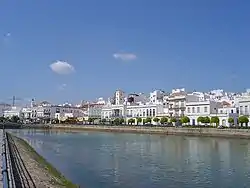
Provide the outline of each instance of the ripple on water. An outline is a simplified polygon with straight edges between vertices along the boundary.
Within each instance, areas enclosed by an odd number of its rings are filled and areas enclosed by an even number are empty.
[[[54,133],[46,134],[40,131],[34,132],[28,132],[22,131],[15,133],[25,138],[52,163],[68,177],[76,183],[86,187],[111,188],[117,187],[126,188],[156,188],[160,187],[177,188],[181,187],[190,188],[196,187],[201,188],[228,187],[226,188],[245,187],[250,187],[250,144],[249,140],[226,139],[194,137],[168,136],[127,134],[88,132],[77,134],[66,133],[62,134]]]

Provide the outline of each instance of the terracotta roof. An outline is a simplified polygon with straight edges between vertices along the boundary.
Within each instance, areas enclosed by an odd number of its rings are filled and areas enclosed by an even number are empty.
[[[231,104],[225,101],[222,101],[222,105],[225,106],[231,106]]]
[[[172,93],[169,97],[181,96],[185,96],[185,93],[179,92],[177,93]]]

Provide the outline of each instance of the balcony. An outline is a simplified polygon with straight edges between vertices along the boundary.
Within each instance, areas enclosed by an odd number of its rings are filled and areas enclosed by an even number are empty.
[[[171,110],[172,109],[182,109],[187,108],[183,105],[172,105],[168,108]]]
[[[121,118],[124,117],[120,114],[113,114],[109,117],[114,118]]]

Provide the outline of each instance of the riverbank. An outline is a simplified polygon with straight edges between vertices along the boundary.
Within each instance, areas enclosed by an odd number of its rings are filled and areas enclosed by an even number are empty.
[[[68,180],[56,169],[41,156],[24,140],[18,137],[12,135],[12,137],[24,162],[26,167],[35,183],[37,188],[42,188],[46,187],[53,188],[75,188],[79,187],[77,186]]]
[[[92,131],[113,132],[118,132],[122,133],[123,132],[130,133],[151,134],[172,135],[198,136],[219,137],[241,138],[245,138],[250,139],[250,129],[231,129],[203,128],[187,128],[183,127],[179,128],[175,127],[156,127],[134,126],[110,126],[90,125],[86,126],[82,125],[66,125],[60,124],[62,125],[54,125],[49,128],[51,129],[69,131]]]

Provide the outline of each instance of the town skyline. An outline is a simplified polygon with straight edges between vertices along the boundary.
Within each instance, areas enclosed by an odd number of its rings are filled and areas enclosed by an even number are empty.
[[[6,100],[0,100],[0,103],[8,104],[13,106],[14,103],[18,106],[25,106],[30,105],[30,104],[33,100],[37,102],[42,102],[44,101],[57,105],[69,104],[73,106],[78,105],[82,102],[89,103],[93,103],[97,102],[100,98],[104,100],[104,101],[108,101],[110,97],[111,98],[114,97],[115,92],[119,90],[123,91],[127,97],[130,94],[141,94],[147,97],[149,97],[151,92],[157,91],[161,91],[167,95],[169,95],[174,91],[172,90],[177,90],[184,89],[186,93],[192,94],[192,93],[196,92],[206,94],[210,94],[219,95],[223,94],[223,96],[225,96],[224,94],[229,94],[229,95],[233,94],[238,95],[244,95],[250,88],[247,88],[243,91],[234,92],[232,91],[227,91],[221,88],[217,89],[214,89],[206,91],[193,90],[193,91],[186,90],[186,88],[179,88],[175,87],[168,91],[161,89],[154,89],[149,92],[129,92],[122,89],[117,89],[112,92],[109,96],[102,96],[101,93],[98,97],[90,99],[85,99],[83,98],[79,100],[73,100],[69,98],[69,99],[62,101],[56,101],[48,100],[44,98],[28,97],[30,98],[23,98],[15,96],[10,97]]]
[[[3,89],[0,94],[0,99],[5,99],[15,95],[19,97],[30,97],[43,98],[50,101],[62,102],[69,98],[76,101],[83,98],[88,100],[96,98],[100,95],[108,97],[110,93],[118,88],[133,92],[142,91],[146,93],[158,88],[165,90],[184,87],[189,91],[195,89],[202,91],[211,90],[215,88],[222,88],[229,91],[243,91],[248,82],[250,40],[249,36],[250,28],[248,22],[250,1],[242,4],[238,2],[234,3],[223,0],[219,1],[170,1],[146,2],[142,3],[131,0],[120,2],[113,0],[103,3],[97,3],[93,1],[66,2],[62,4],[60,0],[31,3],[27,1],[21,2],[3,1],[0,7],[0,59],[2,70],[0,76]]]

